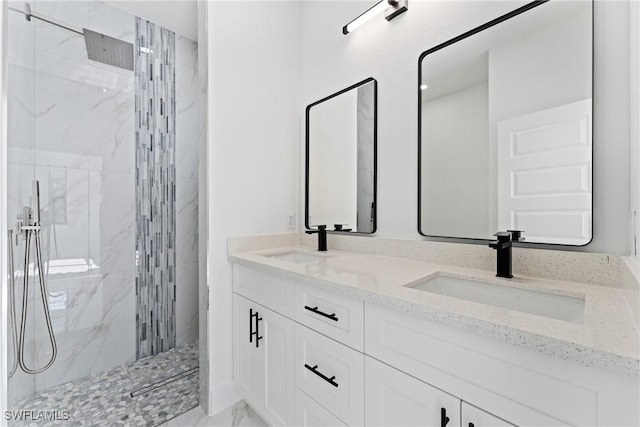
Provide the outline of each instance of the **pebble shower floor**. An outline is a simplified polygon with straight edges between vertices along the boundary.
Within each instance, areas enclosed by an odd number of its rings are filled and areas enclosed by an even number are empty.
[[[198,406],[199,391],[198,368],[198,345],[196,343],[177,348],[96,374],[86,377],[40,392],[33,396],[9,403],[9,412],[15,411],[15,417],[24,419],[8,421],[10,426],[118,426],[157,426],[173,418]],[[53,421],[32,421],[24,417],[37,418],[39,415],[59,418]]]

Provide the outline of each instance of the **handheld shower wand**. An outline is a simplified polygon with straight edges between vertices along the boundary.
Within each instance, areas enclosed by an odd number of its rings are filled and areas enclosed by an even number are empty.
[[[9,231],[10,249],[9,258],[10,256],[11,289],[10,293],[11,299],[11,317],[13,329],[14,352],[15,360],[10,376],[16,372],[16,362],[25,373],[36,374],[43,372],[53,364],[57,356],[57,347],[50,316],[47,291],[45,281],[42,254],[40,214],[39,182],[34,179],[33,184],[32,208],[25,207],[21,219],[19,215],[15,231],[16,235],[23,234],[25,243],[24,262],[22,308],[19,335],[17,331],[18,327],[16,320],[15,299],[15,277],[13,261],[13,247],[11,242],[14,231]],[[28,305],[29,283],[29,262],[31,242],[31,237],[34,237],[35,245],[35,258],[34,275],[38,278],[47,328],[52,350],[52,355],[49,361],[41,368],[29,368],[25,362],[25,341]]]

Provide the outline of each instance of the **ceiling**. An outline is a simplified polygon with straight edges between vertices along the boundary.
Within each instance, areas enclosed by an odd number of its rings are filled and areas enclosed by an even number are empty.
[[[106,0],[105,2],[113,6],[132,14],[153,22],[175,32],[177,34],[197,42],[197,9],[196,0]]]

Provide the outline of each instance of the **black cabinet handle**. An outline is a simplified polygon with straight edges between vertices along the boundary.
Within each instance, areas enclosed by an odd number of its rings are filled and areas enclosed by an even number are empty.
[[[249,322],[250,330],[249,342],[252,343],[253,341],[253,335],[257,333],[253,331],[253,320],[254,316],[257,317],[258,313],[253,313],[253,309],[251,307],[249,313],[250,314],[250,318]]]
[[[475,423],[469,422],[468,425],[468,427],[475,427],[474,424]]]
[[[317,306],[315,307],[310,307],[305,305],[304,307],[305,309],[322,316],[330,319],[334,321],[338,321],[339,320],[335,313],[329,314],[323,312],[319,310]]]
[[[334,381],[336,377],[334,376],[330,377],[330,378],[326,376],[317,370],[318,365],[315,365],[312,367],[307,364],[303,365],[309,370],[326,381],[328,382],[335,387],[338,387],[339,385],[338,383]]]
[[[250,328],[250,333],[249,342],[252,343],[253,341],[253,337],[255,334],[256,338],[255,344],[257,349],[259,347],[259,340],[263,339],[263,337],[259,336],[259,321],[262,320],[257,311],[254,313],[251,307],[249,312],[250,318],[249,324]],[[255,332],[253,327],[253,322],[255,317]]]
[[[263,337],[259,335],[259,321],[263,320],[263,318],[262,317],[258,317],[258,313],[256,311],[256,333],[255,331],[256,337],[256,348],[259,348],[259,341],[264,338]]]
[[[447,423],[449,422],[450,418],[446,416],[446,409],[443,407],[441,407],[441,422],[440,426],[442,427],[446,427]]]

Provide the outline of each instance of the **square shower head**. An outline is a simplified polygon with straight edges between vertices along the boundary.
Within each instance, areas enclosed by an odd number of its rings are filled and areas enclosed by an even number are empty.
[[[83,28],[84,37],[87,51],[88,58],[91,60],[133,71],[134,67],[133,58],[133,44],[125,41]]]

